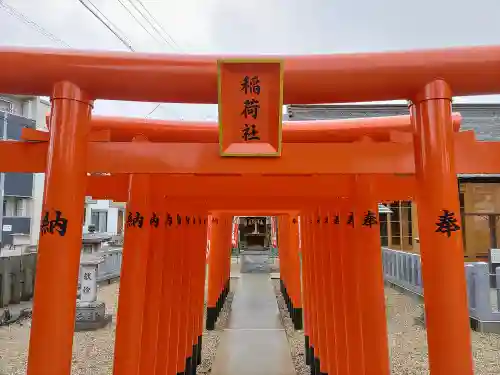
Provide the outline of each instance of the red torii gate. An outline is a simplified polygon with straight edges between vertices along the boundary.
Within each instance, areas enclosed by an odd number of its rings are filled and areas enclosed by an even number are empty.
[[[42,374],[66,375],[70,373],[74,302],[80,250],[82,203],[87,190],[87,173],[133,174],[139,185],[146,183],[144,174],[195,174],[194,178],[203,178],[207,175],[272,175],[268,178],[335,177],[340,174],[415,174],[414,191],[419,206],[421,249],[425,286],[425,301],[431,374],[472,374],[472,369],[461,234],[457,232],[450,236],[436,231],[436,220],[451,213],[460,223],[456,173],[498,173],[500,166],[495,156],[500,149],[498,142],[478,143],[468,134],[453,134],[451,107],[452,89],[454,95],[492,94],[500,91],[500,46],[426,51],[346,55],[285,57],[285,103],[322,103],[411,99],[413,141],[337,143],[287,143],[280,158],[271,160],[220,159],[218,145],[209,143],[145,143],[144,137],[131,143],[89,141],[92,99],[109,99],[167,102],[212,103],[217,101],[217,59],[209,56],[191,56],[187,57],[13,49],[0,49],[0,92],[51,96],[53,104],[49,142],[2,142],[0,149],[3,172],[46,172],[44,213],[61,212],[68,224],[65,235],[41,235],[28,369],[29,375]],[[361,337],[356,326],[348,326],[347,348],[371,348],[349,356],[353,374],[361,373],[365,363],[376,374],[388,374],[383,301],[377,271],[380,261],[373,231],[363,233],[370,238],[370,279],[377,285],[369,291],[373,326],[364,326]],[[139,374],[137,333],[128,336],[120,332],[121,344],[116,353],[115,374]],[[376,209],[372,193],[363,193],[357,180],[354,205],[356,213]],[[152,191],[132,188],[128,202],[132,206],[148,207],[147,197]],[[306,264],[318,267],[326,257],[311,252]],[[324,350],[327,342],[320,331],[312,334],[319,349]],[[139,246],[143,235],[127,230],[126,238]],[[309,225],[304,233],[308,249],[316,240],[308,234],[318,231]],[[312,207],[300,206],[306,219],[316,214]],[[140,323],[138,316],[123,312],[124,321]],[[314,197],[303,185],[299,198]],[[49,315],[59,323],[57,328],[46,324]],[[311,297],[311,307],[326,308],[320,302]],[[306,284],[314,290],[317,279],[313,276]],[[310,320],[313,331],[322,321]],[[344,268],[354,270],[357,264],[350,262]],[[122,288],[131,284],[122,277]],[[328,363],[323,352],[318,357]],[[128,85],[134,81],[133,91]]]

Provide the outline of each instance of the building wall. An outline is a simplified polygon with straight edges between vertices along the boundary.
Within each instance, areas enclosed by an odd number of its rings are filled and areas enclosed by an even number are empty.
[[[12,221],[18,221],[20,225],[13,225],[12,232],[22,229],[23,233],[30,233],[30,242],[33,244],[38,244],[43,194],[44,180],[44,173],[28,174],[9,174],[6,174],[6,195],[29,197],[27,211],[29,213],[27,217],[18,218],[4,217],[5,224]],[[4,95],[0,95],[0,105],[2,105],[2,100],[6,100],[11,103],[9,115],[15,115],[11,117],[21,126],[8,126],[8,138],[13,139],[19,139],[21,130],[24,125],[47,130],[45,117],[50,109],[50,103],[45,99],[39,97]]]
[[[1,231],[1,237],[2,245],[7,245],[12,244],[13,239],[12,234],[20,233],[30,235],[31,233],[31,215],[33,202],[32,198],[33,192],[33,174],[29,173],[4,173],[3,196],[3,202],[2,207],[3,213]],[[6,140],[19,140],[23,127],[35,127],[35,121],[23,116],[23,110],[22,101],[15,98],[0,97],[0,133],[2,138],[5,129]]]
[[[397,201],[390,203],[386,203],[386,206],[393,212],[382,215],[380,221],[386,223],[383,225],[387,228],[386,233],[381,233],[383,237],[387,237],[386,241],[382,241],[382,244],[392,249],[413,252],[419,252],[418,237],[418,227],[415,221],[416,217],[416,206],[414,202],[408,201],[403,202],[399,201]]]
[[[461,182],[459,188],[461,197],[461,226],[464,245],[464,257],[466,261],[487,261],[489,249],[494,248],[500,248],[500,182]],[[404,238],[405,232],[398,241],[398,239],[394,240],[394,233],[391,233],[391,226],[389,225],[387,246],[392,249],[418,253],[420,252],[420,246],[418,236],[418,210],[416,202],[412,202],[411,224],[412,228],[412,244],[410,245]],[[409,224],[407,218],[403,218],[401,223],[397,220],[391,220],[398,223],[403,227]],[[389,214],[388,218],[389,222],[394,215]]]
[[[32,235],[31,238],[32,244],[37,244],[39,239],[39,231],[41,218],[43,198],[45,175],[44,173],[35,173],[33,177],[33,210],[31,231]],[[46,124],[46,116],[50,111],[50,102],[42,98],[36,98],[36,100],[29,101],[25,106],[26,112],[28,113],[30,118],[35,119],[36,123],[36,128],[39,130],[49,131]]]
[[[7,112],[15,115],[22,116],[23,116],[23,102],[21,98],[17,96],[7,95],[0,95],[0,111]]]
[[[11,232],[30,233],[30,240],[32,244],[37,244],[39,239],[39,231],[41,218],[45,176],[45,173],[27,174],[17,174],[7,173],[6,178],[5,189],[7,214],[4,218],[4,224],[12,227]],[[48,99],[37,97],[4,95],[0,95],[0,110],[7,109],[6,101],[10,102],[9,115],[15,125],[8,124],[8,139],[19,139],[22,127],[26,125],[47,132],[46,117],[50,110],[50,103]],[[106,200],[91,200],[86,206],[83,227],[84,232],[88,232],[88,227],[92,222],[92,212],[102,211],[107,218],[106,232],[115,234],[123,231],[124,217],[123,208]],[[25,196],[29,198],[26,208],[22,216],[10,216],[16,213],[15,206],[15,200],[17,196]],[[2,131],[3,117],[0,117],[0,132]],[[8,234],[4,237],[9,238]],[[3,108],[2,99],[4,99]]]
[[[44,184],[45,174],[41,173],[35,173],[33,177],[33,196],[31,228],[31,243],[34,245],[38,243],[40,231],[40,226],[42,211],[43,196],[44,188]]]
[[[109,233],[116,234],[120,233],[123,229],[124,218],[125,216],[123,213],[123,208],[115,207],[112,206],[112,201],[106,200],[93,200],[92,203],[87,203],[85,209],[85,218],[83,232],[88,234],[88,225],[93,224],[92,219],[92,212],[99,212],[107,214],[107,219],[106,230],[105,232]],[[100,228],[96,228],[98,232]],[[122,212],[120,215],[120,211]]]
[[[500,183],[496,182],[468,182],[462,184],[463,198],[463,216],[462,221],[463,231],[465,235],[465,244],[466,254],[470,257],[474,257],[480,260],[486,260],[488,256],[488,252],[490,248],[500,248]]]
[[[496,175],[494,183],[492,176],[488,177],[470,176],[465,179],[461,176],[461,182],[457,188],[460,192],[462,224],[462,235],[464,239],[464,257],[467,261],[486,260],[489,248],[500,248],[500,178]],[[381,227],[382,243],[390,248],[400,250],[412,252],[420,252],[420,245],[418,235],[418,208],[415,202],[409,202],[402,208],[402,202],[393,202],[392,206],[386,203],[395,213],[381,215]],[[407,105],[379,104],[362,104],[358,105],[294,105],[288,106],[288,120],[306,120],[339,119],[401,115],[409,114]],[[460,113],[462,117],[461,131],[473,130],[478,140],[487,141],[500,140],[500,104],[454,104],[453,110]],[[480,179],[488,181],[479,182]]]
[[[409,111],[407,106],[403,104],[351,104],[347,105],[289,105],[287,109],[289,121],[308,120],[345,119],[351,118],[374,117],[402,115],[409,115]],[[473,130],[478,140],[490,141],[493,140],[500,140],[500,104],[475,104],[462,103],[458,104],[453,104],[453,111],[460,113],[462,117],[461,126],[461,130]]]

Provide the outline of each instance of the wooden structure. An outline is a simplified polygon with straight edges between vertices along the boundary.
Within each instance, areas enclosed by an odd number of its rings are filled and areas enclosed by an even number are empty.
[[[500,248],[499,237],[497,233],[498,219],[500,215],[500,176],[489,174],[458,174],[464,246],[464,262],[488,261],[488,252],[490,248]],[[414,201],[397,201],[385,203],[388,208],[380,211],[380,224],[382,240],[382,245],[391,249],[415,253],[419,253],[418,216],[418,208]],[[349,103],[337,104],[287,105],[287,118],[292,121],[317,120],[330,120],[361,117],[393,116],[408,115],[409,111],[407,104],[401,103]],[[500,103],[454,103],[452,108],[462,116],[460,130],[474,130],[477,139],[484,142],[500,141],[500,118],[496,115],[500,110]]]
[[[4,141],[0,145],[0,169],[5,172],[46,172],[46,180],[27,375],[70,375],[84,195],[127,202],[128,215],[121,277],[114,366],[114,375],[191,373],[198,362],[203,315],[203,292],[207,214],[213,215],[209,270],[209,309],[218,307],[228,291],[231,215],[286,215],[281,231],[290,234],[286,251],[284,281],[294,309],[303,308],[310,364],[319,373],[389,375],[389,366],[377,202],[415,198],[419,206],[420,251],[424,265],[425,301],[431,374],[473,374],[463,261],[463,255],[456,173],[500,173],[500,142],[476,143],[473,133],[460,133],[453,125],[451,102],[452,95],[490,94],[500,92],[500,47],[278,58],[284,76],[282,90],[275,88],[270,100],[263,100],[265,119],[256,120],[260,90],[255,90],[263,61],[249,57],[242,61],[245,87],[252,88],[245,103],[242,141],[234,129],[214,138],[214,126],[194,124],[159,129],[158,125],[90,118],[93,99],[199,103],[217,103],[221,94],[218,88],[219,58],[208,56],[173,56],[21,49],[0,49],[0,92],[51,96],[50,134],[26,133],[25,142]],[[278,103],[322,103],[402,99],[410,100],[411,118],[348,121],[348,127],[315,122],[298,128],[281,124],[273,114]],[[295,241],[291,241],[298,226],[297,214],[301,224],[303,290],[299,291]],[[224,157],[218,141],[229,138],[230,157]],[[262,135],[262,145],[247,148],[244,143]],[[58,322],[57,326],[45,324],[49,320]],[[229,111],[242,111],[234,104]]]
[[[241,217],[238,224],[239,232],[239,239],[242,248],[249,247],[253,247],[257,246],[263,249],[269,246],[267,226],[267,217]]]

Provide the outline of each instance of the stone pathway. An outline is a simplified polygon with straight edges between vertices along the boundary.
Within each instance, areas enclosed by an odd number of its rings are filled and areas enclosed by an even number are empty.
[[[235,294],[227,328],[223,332],[212,371],[212,375],[295,375],[294,369],[285,332],[282,325],[276,300],[269,274],[242,274],[235,287]]]

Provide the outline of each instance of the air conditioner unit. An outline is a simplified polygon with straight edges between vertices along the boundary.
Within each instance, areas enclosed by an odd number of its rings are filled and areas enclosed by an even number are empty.
[[[92,198],[93,197],[87,196],[85,198],[85,204],[93,204],[97,203],[97,200]]]
[[[13,106],[12,102],[9,101],[4,99],[0,99],[0,111],[11,113],[13,113]]]

